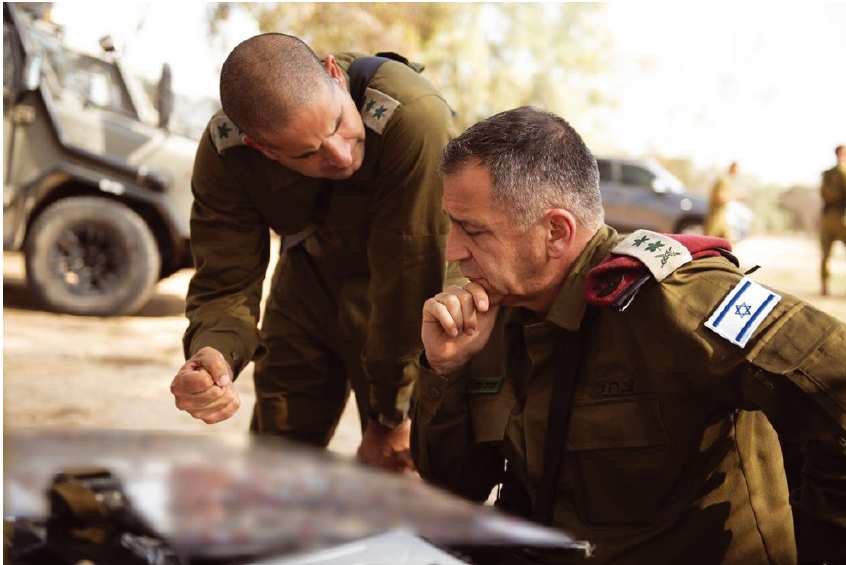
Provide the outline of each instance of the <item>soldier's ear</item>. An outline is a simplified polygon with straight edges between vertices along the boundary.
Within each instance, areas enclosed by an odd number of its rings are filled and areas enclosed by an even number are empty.
[[[543,222],[547,240],[547,253],[550,258],[559,259],[568,255],[572,247],[576,235],[577,223],[575,217],[568,210],[560,208],[552,209],[546,211],[543,217]]]
[[[334,81],[345,90],[349,91],[344,73],[341,70],[333,55],[327,55],[325,58],[323,63],[324,67]]]

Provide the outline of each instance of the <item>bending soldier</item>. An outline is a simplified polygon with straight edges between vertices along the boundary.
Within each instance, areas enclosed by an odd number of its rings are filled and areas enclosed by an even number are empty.
[[[443,286],[445,237],[448,225],[440,209],[441,183],[436,171],[438,157],[451,134],[452,112],[437,90],[417,72],[422,68],[403,61],[344,53],[320,59],[297,37],[265,33],[236,46],[223,65],[220,84],[222,111],[212,118],[198,149],[192,180],[194,200],[191,224],[191,243],[197,269],[188,290],[187,313],[190,324],[183,339],[187,361],[171,384],[177,406],[209,424],[229,418],[241,405],[233,380],[248,362],[255,359],[256,405],[251,429],[324,447],[330,440],[352,387],[365,431],[359,455],[364,461],[394,469],[409,469],[407,416],[419,348],[420,304]],[[260,334],[257,328],[262,285],[269,260],[269,228],[283,235],[285,251],[275,271]]]

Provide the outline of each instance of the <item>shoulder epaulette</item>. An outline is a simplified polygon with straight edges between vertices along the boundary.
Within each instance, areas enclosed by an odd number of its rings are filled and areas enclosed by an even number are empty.
[[[217,150],[218,154],[221,154],[227,149],[231,147],[244,144],[243,139],[243,133],[225,114],[221,113],[212,118],[209,124],[209,133]]]
[[[369,128],[377,133],[381,134],[394,112],[401,104],[400,102],[388,95],[378,90],[369,87],[365,89],[365,99],[361,109],[361,115],[365,126]]]
[[[738,262],[731,253],[731,244],[725,239],[713,237],[682,234],[661,234],[647,230],[637,230],[619,242],[602,263],[590,271],[586,278],[585,296],[589,304],[600,306],[611,306],[620,311],[625,310],[642,287],[651,281],[662,281],[682,265],[699,258],[725,256],[737,266]]]

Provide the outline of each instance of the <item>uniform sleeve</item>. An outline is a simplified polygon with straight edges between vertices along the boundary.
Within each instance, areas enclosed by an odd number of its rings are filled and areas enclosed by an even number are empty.
[[[799,553],[801,561],[846,560],[846,325],[806,304],[796,303],[764,333],[750,352],[741,380],[744,398],[763,410],[783,441],[794,443],[804,442],[801,492],[790,499],[800,512]]]
[[[437,170],[438,161],[451,133],[452,121],[449,107],[439,96],[427,95],[399,107],[385,131],[384,151],[368,216],[370,227],[368,254],[371,277],[369,294],[371,307],[364,365],[371,386],[370,403],[378,413],[396,419],[407,414],[413,386],[418,374],[417,357],[421,347],[420,336],[423,303],[442,289],[445,265],[444,250],[448,224],[441,208],[442,186]]]
[[[190,223],[192,251],[196,269],[188,289],[186,312],[190,324],[182,338],[186,359],[205,346],[211,346],[223,354],[236,376],[250,360],[263,352],[257,328],[262,286],[269,260],[269,229],[243,188],[244,178],[232,153],[247,149],[230,149],[224,158],[217,153],[207,131],[199,146],[192,177],[193,204]]]
[[[505,459],[492,445],[475,442],[468,406],[464,394],[470,376],[469,365],[447,376],[440,376],[423,366],[420,371],[420,380],[418,384],[411,431],[411,451],[416,468],[422,478],[467,499],[477,502],[485,502],[493,487],[501,481]]]
[[[804,444],[801,491],[791,495],[791,501],[800,512],[799,561],[817,561],[846,558],[846,324],[785,293],[776,307],[763,321],[744,348],[734,345],[704,326],[704,322],[741,277],[728,269],[712,268],[723,259],[694,261],[702,265],[686,266],[661,285],[665,300],[662,310],[670,312],[670,332],[677,337],[677,357],[687,360],[686,366],[695,368],[689,374],[690,385],[702,396],[718,403],[746,410],[763,410],[784,443]]]

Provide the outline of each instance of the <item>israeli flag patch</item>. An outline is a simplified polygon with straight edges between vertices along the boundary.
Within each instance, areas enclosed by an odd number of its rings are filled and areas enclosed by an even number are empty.
[[[749,277],[744,277],[729,293],[706,322],[705,326],[731,342],[743,348],[760,324],[769,314],[780,300],[781,296],[752,281]]]

